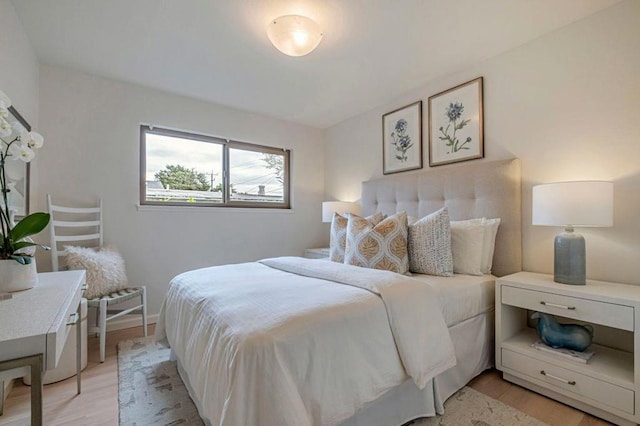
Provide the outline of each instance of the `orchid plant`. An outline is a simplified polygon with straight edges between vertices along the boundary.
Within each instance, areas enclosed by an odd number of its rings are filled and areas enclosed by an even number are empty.
[[[13,183],[8,179],[5,170],[8,161],[21,161],[28,163],[34,158],[36,150],[43,146],[44,139],[38,132],[30,132],[18,121],[10,122],[10,113],[11,99],[0,90],[0,187],[3,204],[0,209],[0,259],[12,259],[21,264],[30,264],[33,259],[34,247],[39,245],[30,240],[30,236],[38,233],[45,229],[50,219],[50,214],[41,212],[37,212],[26,216],[17,223],[13,224],[13,215],[7,198]],[[41,246],[46,249],[49,247]]]

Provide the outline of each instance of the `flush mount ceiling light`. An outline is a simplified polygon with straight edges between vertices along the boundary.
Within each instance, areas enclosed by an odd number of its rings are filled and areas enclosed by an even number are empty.
[[[303,56],[314,50],[320,42],[323,36],[319,24],[307,17],[298,15],[286,15],[273,19],[270,23],[267,30],[267,35],[274,46],[283,53],[290,56]]]

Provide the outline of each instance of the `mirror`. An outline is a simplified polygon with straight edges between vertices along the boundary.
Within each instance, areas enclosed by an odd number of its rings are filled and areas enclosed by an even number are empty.
[[[17,160],[6,161],[5,171],[7,180],[7,187],[10,191],[8,194],[8,203],[11,210],[13,210],[17,220],[29,214],[29,186],[30,164]],[[12,105],[8,109],[10,115],[7,121],[11,122],[18,121],[27,131],[31,131],[31,126]],[[17,135],[15,134],[11,136],[12,140]],[[0,196],[0,204],[4,204]]]

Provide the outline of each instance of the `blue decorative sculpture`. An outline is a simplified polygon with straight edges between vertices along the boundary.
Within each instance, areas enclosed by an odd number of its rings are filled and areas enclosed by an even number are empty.
[[[557,322],[553,316],[545,313],[536,312],[530,317],[533,319],[538,319],[537,326],[537,332],[539,337],[545,344],[554,348],[566,348],[577,351],[582,352],[591,344],[593,336],[593,328],[591,325],[567,324],[561,324]]]

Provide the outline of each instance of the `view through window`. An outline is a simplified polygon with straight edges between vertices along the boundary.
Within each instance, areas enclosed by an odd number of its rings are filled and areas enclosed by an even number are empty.
[[[219,138],[141,125],[141,204],[170,205],[194,205],[289,208],[289,151],[275,148],[233,141],[229,141]]]

